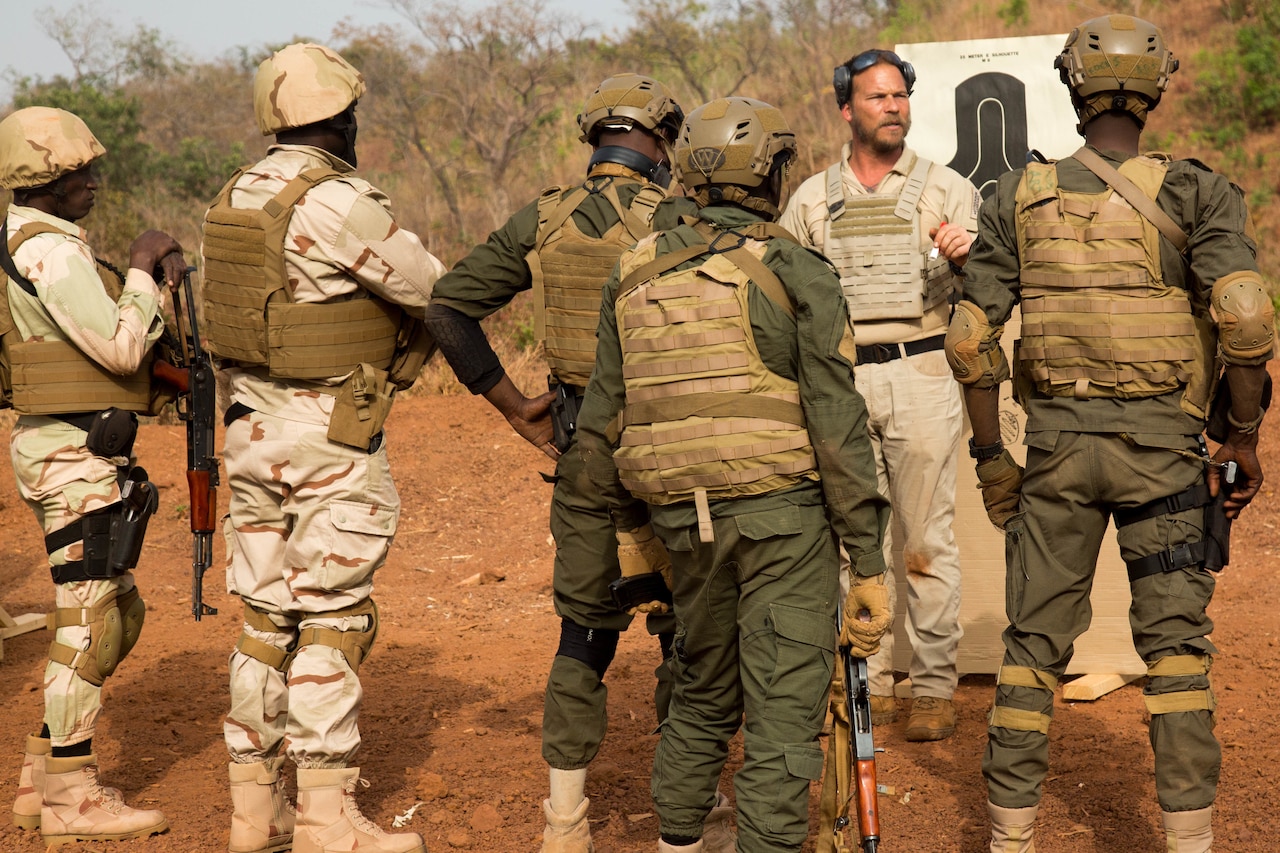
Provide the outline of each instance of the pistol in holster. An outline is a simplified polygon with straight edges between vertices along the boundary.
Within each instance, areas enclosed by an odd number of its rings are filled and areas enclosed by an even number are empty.
[[[1230,560],[1229,551],[1231,527],[1234,520],[1226,516],[1225,504],[1236,478],[1237,468],[1235,461],[1227,462],[1221,481],[1219,493],[1205,509],[1204,569],[1216,572],[1228,565]]]
[[[553,443],[561,454],[567,452],[576,430],[578,415],[582,399],[582,391],[574,385],[559,383],[553,378],[549,378],[549,384],[556,394],[550,408],[553,430]]]

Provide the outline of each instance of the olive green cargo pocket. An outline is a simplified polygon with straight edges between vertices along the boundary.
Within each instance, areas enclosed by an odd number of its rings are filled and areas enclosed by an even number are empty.
[[[795,535],[802,532],[801,514],[799,507],[789,506],[785,508],[766,512],[750,513],[733,516],[739,532],[743,537],[758,541],[775,537]]]
[[[832,620],[818,612],[772,603],[769,607],[769,622],[774,638],[774,666],[768,681],[768,691],[764,705],[764,717],[790,723],[802,720],[806,726],[819,726],[826,711],[829,685],[833,665],[836,630]]]
[[[330,503],[329,512],[330,523],[328,548],[311,572],[321,588],[338,591],[357,588],[370,582],[373,570],[384,561],[398,525],[398,508],[344,500],[335,500]]]
[[[1016,625],[1024,595],[1027,578],[1024,563],[1024,545],[1026,536],[1024,514],[1020,512],[1008,518],[1005,528],[1006,599],[1006,616],[1011,625]]]
[[[817,782],[822,776],[823,768],[823,754],[820,746],[805,744],[792,744],[784,746],[784,759],[788,773],[793,776]]]

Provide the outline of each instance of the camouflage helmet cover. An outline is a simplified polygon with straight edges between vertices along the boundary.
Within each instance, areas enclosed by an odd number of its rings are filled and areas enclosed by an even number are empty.
[[[9,189],[29,188],[42,186],[89,164],[106,153],[106,149],[77,115],[61,109],[34,106],[17,110],[0,122],[0,188]]]
[[[623,73],[604,79],[586,100],[577,118],[581,132],[580,141],[594,145],[601,130],[610,124],[624,130],[638,125],[669,142],[674,141],[684,117],[683,111],[665,86],[652,78],[633,73]]]
[[[362,74],[336,52],[324,46],[310,43],[296,43],[283,48],[261,63],[257,71],[254,84],[254,107],[259,129],[264,136],[320,122],[338,115],[365,93],[366,88]]]
[[[764,102],[752,98],[732,97],[714,100],[694,110],[686,119],[676,145],[675,167],[680,181],[688,191],[708,184],[753,187],[761,185],[772,172],[780,154],[788,161],[796,155],[796,138],[779,110]]]
[[[1055,63],[1062,80],[1072,92],[1078,104],[1090,113],[1082,121],[1108,109],[1127,109],[1144,122],[1147,110],[1157,105],[1168,85],[1170,75],[1178,69],[1178,61],[1166,46],[1160,28],[1146,21],[1122,13],[1097,17],[1086,21],[1072,31]],[[1143,96],[1145,103],[1129,104],[1140,99],[1114,97],[1132,93]],[[1089,104],[1103,92],[1111,97],[1103,99],[1106,103]]]

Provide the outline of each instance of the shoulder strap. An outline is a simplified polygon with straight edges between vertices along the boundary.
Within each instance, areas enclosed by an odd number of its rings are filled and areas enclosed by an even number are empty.
[[[1174,246],[1181,253],[1185,251],[1189,237],[1155,202],[1139,189],[1136,185],[1094,152],[1083,146],[1071,156],[1103,180],[1158,229]]]
[[[304,194],[322,182],[341,177],[340,173],[326,167],[317,167],[303,172],[288,182],[284,188],[272,199],[263,206],[262,210],[274,219],[278,217],[284,212],[290,210]]]
[[[917,208],[923,192],[932,163],[923,157],[917,156],[914,164],[908,175],[894,212],[896,217],[909,222],[915,219]]]
[[[825,175],[826,195],[829,219],[834,220],[843,214],[846,205],[844,196],[841,163],[836,163],[827,168]]]
[[[62,230],[46,223],[32,222],[21,227],[18,232],[11,237],[8,237],[7,216],[0,228],[0,246],[4,247],[0,255],[0,268],[22,289],[33,297],[37,295],[35,288],[30,280],[18,272],[12,256],[25,241],[38,234],[47,233],[66,234]]]

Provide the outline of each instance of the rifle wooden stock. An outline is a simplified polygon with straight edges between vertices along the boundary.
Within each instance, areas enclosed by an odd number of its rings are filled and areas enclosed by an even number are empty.
[[[172,387],[179,393],[185,393],[189,391],[189,371],[185,368],[180,368],[162,360],[157,360],[152,363],[152,375],[161,382]]]

